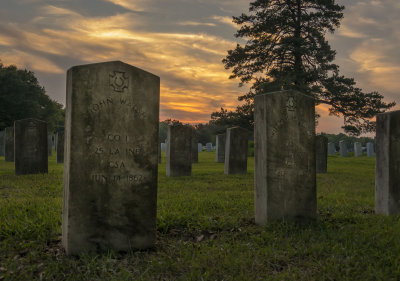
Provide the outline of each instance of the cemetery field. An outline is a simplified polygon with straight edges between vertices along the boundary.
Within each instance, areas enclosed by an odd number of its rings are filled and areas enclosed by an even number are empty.
[[[328,156],[328,174],[317,174],[318,212],[318,221],[301,225],[288,222],[274,222],[265,227],[254,225],[254,158],[249,158],[247,175],[224,176],[224,164],[214,162],[215,153],[203,152],[199,155],[199,164],[193,164],[192,176],[171,178],[165,177],[165,157],[159,167],[157,225],[157,239],[155,249],[125,253],[108,252],[102,255],[89,253],[76,257],[66,257],[61,246],[62,178],[62,164],[56,164],[54,152],[49,161],[49,173],[42,175],[15,176],[13,163],[5,162],[4,157],[0,157],[0,280],[318,280],[398,280],[400,276],[400,216],[387,217],[374,214],[374,184],[375,158]]]

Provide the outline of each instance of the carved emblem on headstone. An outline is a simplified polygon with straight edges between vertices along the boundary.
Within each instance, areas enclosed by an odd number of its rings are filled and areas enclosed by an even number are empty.
[[[109,76],[110,80],[110,85],[113,89],[114,91],[119,92],[123,92],[123,90],[129,86],[129,82],[128,77],[125,76],[125,72],[114,71],[112,74],[111,72]]]
[[[295,111],[296,107],[295,101],[293,96],[289,96],[287,101],[286,106],[288,111]]]

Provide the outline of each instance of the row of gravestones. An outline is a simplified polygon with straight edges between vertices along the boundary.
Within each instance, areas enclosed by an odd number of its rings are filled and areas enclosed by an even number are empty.
[[[347,157],[348,155],[348,147],[346,142],[342,140],[343,141],[339,141],[339,155],[343,157]],[[359,157],[363,155],[363,149],[360,142],[355,142],[354,145],[354,155],[355,157]],[[371,141],[366,144],[366,148],[367,156],[369,157],[373,157],[374,155],[374,145]],[[336,149],[335,144],[331,142],[327,144],[328,150],[328,154],[331,155],[335,155],[336,153]]]
[[[15,170],[16,175],[43,173],[48,173],[48,156],[52,156],[53,138],[59,141],[59,145],[55,145],[57,156],[57,163],[63,163],[63,156],[64,144],[63,133],[58,133],[54,136],[48,134],[46,122],[32,118],[17,120],[12,127],[6,127],[4,131],[0,131],[0,156],[4,156],[6,162],[14,162]]]
[[[192,163],[198,163],[198,152],[202,150],[202,144],[198,142],[191,127],[180,125],[169,125],[167,132],[167,138],[166,142],[161,144],[161,150],[159,150],[159,162],[161,161],[160,152],[164,147],[166,154],[166,172],[167,176],[191,176]],[[216,156],[216,162],[225,162],[225,174],[238,174],[247,172],[248,130],[239,127],[227,128],[226,135],[217,135]],[[212,151],[212,143],[206,143],[207,151]]]
[[[131,249],[144,249],[154,246],[156,232],[158,159],[160,149],[158,138],[160,83],[159,77],[130,65],[117,61],[72,67],[67,74],[67,93],[66,102],[64,180],[62,227],[62,243],[68,254],[78,254],[85,251],[127,251]],[[316,167],[315,109],[314,98],[295,91],[283,91],[257,95],[254,102],[255,182],[255,222],[263,226],[271,220],[282,219],[307,220],[317,218]],[[377,115],[376,212],[389,214],[400,211],[400,194],[397,190],[397,184],[400,180],[399,144],[400,126],[400,111]],[[179,156],[182,146],[189,152],[191,144],[177,137],[182,127],[170,126],[166,149],[167,155],[177,151]],[[231,128],[226,137],[235,140],[236,131]],[[170,157],[170,173],[178,168]],[[187,140],[192,132],[185,129],[182,133],[187,134]]]

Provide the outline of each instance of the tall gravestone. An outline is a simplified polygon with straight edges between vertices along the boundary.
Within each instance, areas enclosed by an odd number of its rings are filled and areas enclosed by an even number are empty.
[[[31,118],[28,119],[18,120],[14,122],[15,146],[15,175],[21,175],[28,174],[47,173],[48,171],[48,148],[47,123],[43,121]]]
[[[366,144],[367,148],[367,156],[369,157],[373,157],[374,155],[374,144],[371,142],[369,142]]]
[[[319,136],[316,136],[316,173],[327,173],[327,164],[328,152],[327,154],[328,146],[328,139],[327,137],[322,135],[317,135]]]
[[[13,126],[11,127],[6,127],[5,130],[5,161],[8,162],[14,162],[14,128]]]
[[[339,141],[339,148],[340,156],[345,157],[347,157],[348,153],[347,148],[347,143],[343,140],[341,141]]]
[[[198,143],[198,152],[202,152],[203,148],[203,147],[202,143]]]
[[[4,150],[5,138],[5,134],[4,130],[2,131],[0,131],[0,156],[4,156]]]
[[[167,158],[168,154],[168,139],[165,139],[166,148],[165,149],[165,155]]]
[[[206,143],[206,148],[207,152],[212,152],[212,143]]]
[[[192,163],[198,163],[198,145],[196,133],[195,132],[193,128],[192,136],[192,140],[191,138],[192,146],[191,148],[192,150],[191,154],[192,153],[191,157],[192,159]]]
[[[225,161],[225,148],[226,138],[226,134],[220,134],[216,135],[216,159],[215,159],[217,163],[224,163]]]
[[[330,142],[328,144],[328,154],[331,155],[335,155],[336,153],[336,148],[334,143]]]
[[[59,131],[56,136],[56,157],[57,163],[64,163],[64,136],[64,131]]]
[[[191,158],[192,154],[192,144],[191,140],[192,136],[192,130],[190,127],[181,125],[169,125],[167,133],[167,148],[168,154],[166,160],[166,176],[191,176],[192,162]]]
[[[392,112],[378,114],[376,118],[376,162],[375,185],[375,211],[377,214],[392,215],[400,213],[400,160],[400,111],[394,111]]]
[[[47,136],[48,151],[47,149],[48,155],[49,156],[53,155],[52,154],[52,137],[49,133]]]
[[[166,149],[166,143],[161,143],[161,151],[165,151]]]
[[[224,169],[225,174],[243,174],[247,173],[247,165],[248,143],[248,132],[246,129],[239,127],[234,127],[232,128],[228,128],[226,132],[225,156]]]
[[[71,67],[67,75],[67,96],[65,138],[64,191],[62,242],[68,254],[78,254],[85,251],[127,251],[131,249],[142,249],[154,246],[156,231],[156,211],[158,164],[159,101],[160,79],[151,73],[118,61]]]
[[[362,156],[362,150],[361,143],[359,142],[354,142],[354,155],[355,157],[359,157]]]
[[[315,111],[314,98],[295,91],[283,91],[257,95],[255,99],[255,190],[255,220],[257,224],[263,225],[272,220],[280,219],[307,220],[316,218],[317,208],[316,185],[315,138]]]

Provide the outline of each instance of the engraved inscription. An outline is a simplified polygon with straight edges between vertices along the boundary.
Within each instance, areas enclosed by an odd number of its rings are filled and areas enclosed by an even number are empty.
[[[115,71],[114,72],[109,74],[110,82],[110,86],[114,91],[119,92],[123,92],[125,88],[128,88],[129,86],[129,81],[127,76],[126,78],[125,72]]]
[[[296,109],[296,105],[295,100],[293,96],[289,96],[286,104],[287,111],[295,111]]]
[[[142,175],[131,175],[133,174],[125,175],[113,175],[95,174],[91,174],[91,179],[95,182],[100,184],[104,184],[122,182],[127,182],[131,184],[139,184],[143,182],[144,180],[144,176]]]

